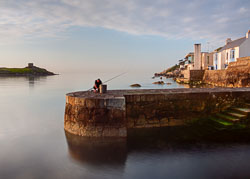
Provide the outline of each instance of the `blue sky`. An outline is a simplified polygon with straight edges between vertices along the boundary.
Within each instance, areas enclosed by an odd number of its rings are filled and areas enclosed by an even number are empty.
[[[202,43],[203,50],[214,49],[222,45],[227,37],[234,39],[244,36],[248,29],[250,29],[250,0],[244,0],[165,0],[63,0],[1,0],[0,5],[0,66],[14,66],[19,67],[24,65],[29,62],[33,62],[39,66],[45,67],[57,72],[84,71],[92,71],[96,69],[104,72],[109,71],[119,71],[128,69],[138,71],[160,71],[174,64],[187,53],[193,50],[193,43]]]

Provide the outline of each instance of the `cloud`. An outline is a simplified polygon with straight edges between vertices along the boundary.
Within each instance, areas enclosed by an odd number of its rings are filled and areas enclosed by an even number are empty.
[[[152,35],[159,35],[168,38],[178,38],[207,39],[211,42],[228,37],[236,38],[242,36],[242,33],[248,30],[250,26],[250,15],[249,11],[250,3],[248,0],[234,0],[230,1],[224,0],[191,0],[189,1],[183,0],[94,0],[8,0],[4,0],[0,2],[0,39],[14,39],[20,37],[39,37],[56,36],[62,32],[66,31],[71,27],[78,26],[83,27],[87,26],[94,27],[101,27],[125,32],[133,34]]]
[[[248,11],[245,7],[242,7],[239,9],[239,13],[243,14],[248,12]]]

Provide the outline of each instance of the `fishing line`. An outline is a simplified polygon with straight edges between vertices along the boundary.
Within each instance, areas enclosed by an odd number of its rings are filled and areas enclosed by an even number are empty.
[[[119,77],[127,73],[128,72],[124,72],[120,74],[107,80],[107,81],[102,82],[105,83],[106,83],[113,80],[114,79]],[[89,90],[93,89],[93,87],[88,90],[86,91],[91,91]]]

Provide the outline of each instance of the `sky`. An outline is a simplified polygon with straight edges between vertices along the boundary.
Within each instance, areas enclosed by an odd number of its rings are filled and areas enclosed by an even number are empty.
[[[235,39],[243,37],[250,27],[250,0],[144,0],[0,0],[0,66],[11,67],[23,67],[29,62],[34,62],[36,66],[44,67],[57,73],[70,72],[81,72],[100,71],[104,72],[113,71],[113,72],[126,70],[159,72],[175,64],[189,52],[193,51],[193,44],[201,42],[203,51],[211,51],[223,45],[228,37]]]

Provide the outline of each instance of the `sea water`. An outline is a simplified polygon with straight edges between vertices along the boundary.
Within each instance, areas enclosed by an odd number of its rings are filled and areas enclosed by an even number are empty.
[[[100,78],[104,81],[116,76],[118,74],[111,73],[95,74],[63,74],[55,76],[41,77],[0,77],[0,178],[16,178],[20,179],[39,178],[102,178],[207,178],[250,178],[249,164],[250,156],[250,144],[231,143],[223,144],[201,142],[203,143],[181,143],[175,144],[163,140],[155,143],[155,145],[124,140],[118,141],[105,141],[97,139],[88,139],[69,137],[64,131],[64,122],[65,94],[74,91],[86,90],[92,87],[95,79]],[[129,85],[136,83],[142,84],[142,89],[158,88],[156,89],[169,88],[184,88],[185,86],[179,85],[170,79],[162,79],[171,85],[154,85],[151,83],[160,79],[152,79],[150,73],[127,74],[115,79],[108,83],[108,89],[131,89]],[[156,136],[155,141],[158,140]]]

